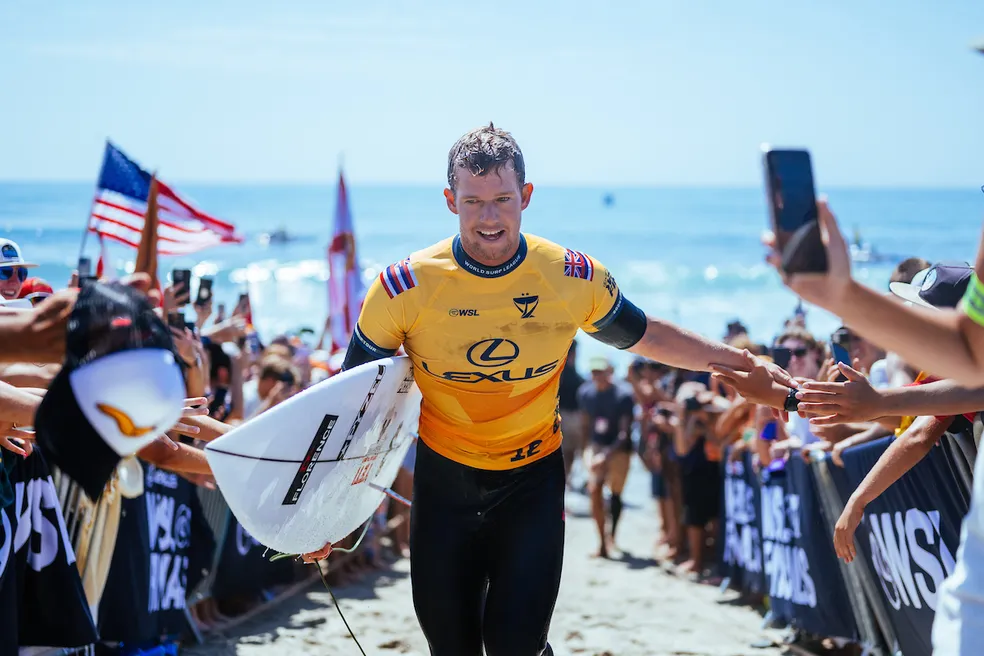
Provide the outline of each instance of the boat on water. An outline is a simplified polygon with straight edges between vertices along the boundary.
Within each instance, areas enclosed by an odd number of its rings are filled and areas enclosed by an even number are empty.
[[[859,229],[855,228],[853,240],[849,244],[849,252],[852,261],[856,263],[870,264],[887,263],[898,263],[905,258],[894,254],[882,253],[870,242],[862,238]]]
[[[257,239],[260,244],[265,246],[286,244],[298,240],[299,238],[289,234],[285,228],[279,228],[273,232],[260,234]]]

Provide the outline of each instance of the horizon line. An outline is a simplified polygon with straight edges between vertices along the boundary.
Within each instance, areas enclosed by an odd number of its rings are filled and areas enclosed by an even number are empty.
[[[725,182],[635,183],[608,185],[597,182],[544,182],[534,183],[534,187],[566,189],[579,188],[609,191],[628,190],[689,189],[721,190],[739,190],[762,189],[762,183],[733,183]],[[184,180],[176,179],[168,181],[172,186],[241,188],[246,187],[299,187],[303,188],[322,187],[335,188],[338,179],[326,180],[224,180]],[[839,184],[825,185],[825,189],[847,190],[926,191],[959,191],[971,188],[984,191],[984,187],[976,183],[969,185],[923,185],[903,183],[880,183],[876,184]],[[0,185],[36,185],[43,186],[70,185],[95,185],[92,180],[80,179],[0,178]],[[435,183],[423,182],[365,181],[359,182],[346,179],[346,185],[361,187],[420,188],[440,186],[442,190],[446,186],[443,181]]]

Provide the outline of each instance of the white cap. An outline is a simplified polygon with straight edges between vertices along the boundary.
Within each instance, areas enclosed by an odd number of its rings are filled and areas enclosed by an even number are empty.
[[[71,388],[82,413],[96,431],[117,454],[124,457],[133,454],[148,445],[175,425],[182,415],[186,393],[184,380],[171,352],[163,349],[134,349],[114,353],[81,366],[69,374]]]
[[[27,262],[23,259],[21,249],[17,243],[11,240],[4,238],[0,238],[0,266],[18,266],[26,268],[33,268],[39,266],[35,263]]]

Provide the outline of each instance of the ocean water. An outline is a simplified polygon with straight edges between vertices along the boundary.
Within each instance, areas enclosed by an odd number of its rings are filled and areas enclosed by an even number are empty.
[[[797,304],[764,261],[760,237],[767,224],[762,189],[658,188],[621,189],[538,187],[523,218],[523,230],[591,254],[609,267],[628,298],[647,311],[714,338],[720,338],[728,321],[740,318],[757,341],[770,342]],[[213,248],[190,257],[160,258],[163,273],[178,267],[192,268],[195,276],[215,276],[215,298],[231,309],[239,293],[249,289],[256,326],[264,340],[284,331],[307,326],[320,332],[327,312],[326,248],[331,236],[335,196],[334,184],[319,186],[213,186],[175,185],[204,210],[237,224],[247,243]],[[974,260],[984,212],[984,196],[977,188],[950,190],[825,190],[846,234],[856,230],[881,253],[904,257],[916,255],[932,260]],[[0,183],[0,235],[18,241],[27,257],[42,265],[37,273],[56,286],[64,286],[76,262],[93,191],[90,184],[40,183]],[[368,282],[386,265],[457,231],[457,218],[447,210],[440,187],[353,186],[348,189],[358,252]],[[855,265],[854,276],[885,291],[895,259]],[[821,338],[840,325],[836,317],[806,305],[808,327]],[[623,368],[629,358],[581,334],[581,359],[605,352]],[[132,269],[134,250],[110,242],[110,263],[120,274]],[[284,245],[264,245],[259,236],[282,227],[297,239]],[[90,237],[85,252],[96,261],[98,241]],[[606,193],[615,197],[612,206],[602,203]]]

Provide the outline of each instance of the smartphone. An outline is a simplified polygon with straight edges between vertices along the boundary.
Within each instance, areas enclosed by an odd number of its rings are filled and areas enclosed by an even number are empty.
[[[190,289],[191,271],[187,269],[174,269],[172,272],[172,284],[174,288],[175,297],[177,306],[181,307],[187,304],[190,296]]]
[[[763,148],[763,160],[768,204],[773,232],[776,240],[775,249],[780,254],[782,270],[788,273],[825,273],[828,266],[826,248],[822,242],[816,203],[816,195],[810,153],[803,149],[774,149],[766,145]]]
[[[836,362],[845,364],[852,367],[851,357],[847,349],[839,343],[831,342],[830,347],[832,356]]]
[[[88,283],[96,280],[97,279],[92,270],[91,259],[87,257],[80,257],[77,265],[78,277],[78,285],[79,289],[83,288]]]
[[[212,287],[213,279],[210,277],[204,277],[200,279],[197,297],[195,301],[195,306],[205,306],[212,297]]]
[[[783,347],[772,347],[771,352],[771,356],[776,365],[784,369],[788,367],[792,355],[790,349]]]

